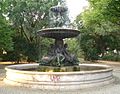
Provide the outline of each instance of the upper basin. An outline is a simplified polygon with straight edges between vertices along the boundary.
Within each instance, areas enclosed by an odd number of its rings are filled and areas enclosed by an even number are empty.
[[[39,30],[38,34],[43,37],[51,38],[58,39],[70,38],[78,36],[80,32],[78,30],[67,28],[46,28],[48,29],[43,29]]]

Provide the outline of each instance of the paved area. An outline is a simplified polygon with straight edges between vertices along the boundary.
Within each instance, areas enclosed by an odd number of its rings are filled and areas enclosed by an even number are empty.
[[[0,94],[120,94],[120,62],[116,63],[112,62],[103,62],[101,63],[107,64],[113,67],[114,70],[113,73],[115,80],[114,82],[108,85],[107,85],[100,87],[94,87],[86,89],[84,89],[73,91],[50,91],[44,90],[34,89],[22,87],[9,86],[9,85],[4,84],[4,82],[2,81],[5,76],[5,70],[3,68],[5,66],[2,66],[2,68],[0,66]]]

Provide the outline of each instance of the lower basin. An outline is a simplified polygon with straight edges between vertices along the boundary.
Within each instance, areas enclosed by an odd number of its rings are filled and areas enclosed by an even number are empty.
[[[5,83],[11,85],[18,86],[22,86],[32,88],[42,89],[49,90],[73,90],[85,88],[97,86],[108,84],[112,82],[113,82],[113,78],[112,71],[111,67],[107,66],[108,65],[94,64],[79,64],[79,66],[80,70],[72,71],[73,67],[64,67],[63,69],[67,68],[68,70],[69,71],[60,72],[56,72],[50,71],[46,72],[42,72],[34,70],[30,70],[33,69],[35,69],[39,67],[39,64],[20,64],[18,65],[14,65],[8,66],[4,69],[6,69],[6,78],[4,80]]]

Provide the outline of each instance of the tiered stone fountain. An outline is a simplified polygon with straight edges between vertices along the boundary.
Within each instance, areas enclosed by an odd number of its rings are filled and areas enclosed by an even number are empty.
[[[67,11],[67,8],[63,6],[59,5],[53,7],[49,10],[52,12],[56,15],[55,18],[55,25],[58,27],[53,28],[49,28],[40,30],[37,34],[43,37],[52,38],[56,41],[55,42],[54,44],[51,44],[51,48],[50,51],[47,56],[44,56],[39,63],[40,64],[28,64],[14,65],[8,66],[4,69],[6,69],[6,77],[4,80],[5,83],[16,86],[21,86],[35,88],[39,89],[56,90],[73,90],[90,87],[102,85],[107,84],[113,81],[112,73],[112,69],[108,66],[107,65],[89,64],[79,64],[79,62],[75,55],[71,54],[67,51],[67,44],[64,44],[64,43],[63,39],[68,38],[70,38],[78,36],[80,32],[78,30],[67,28],[61,28],[62,25],[64,21],[62,19],[63,14]]]

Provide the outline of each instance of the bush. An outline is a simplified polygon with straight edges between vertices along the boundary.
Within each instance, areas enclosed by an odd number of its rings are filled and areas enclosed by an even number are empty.
[[[109,53],[105,55],[101,58],[102,60],[115,61],[120,61],[120,55],[112,52],[109,52]]]
[[[82,49],[84,55],[84,59],[87,60],[95,60],[99,59],[100,50],[98,49],[95,41],[96,41],[94,36],[87,34],[81,34],[81,38],[80,36],[79,41],[80,49]]]

